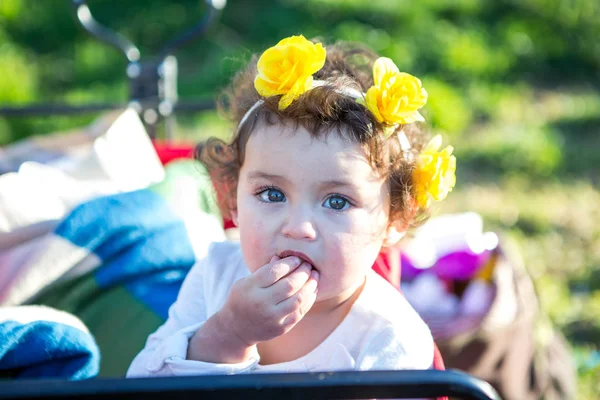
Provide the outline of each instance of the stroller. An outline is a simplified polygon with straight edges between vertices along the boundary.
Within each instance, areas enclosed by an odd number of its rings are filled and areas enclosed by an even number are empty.
[[[530,390],[539,386],[546,390],[548,382],[562,382],[561,375],[550,376],[544,371],[538,371],[538,362],[510,362],[510,354],[523,353],[518,346],[501,346],[495,351],[488,351],[485,344],[491,340],[482,334],[486,319],[482,318],[473,328],[459,334],[435,334],[436,320],[429,320],[440,350],[436,355],[435,371],[424,371],[338,372],[334,373],[178,378],[141,380],[99,379],[78,382],[50,381],[16,381],[0,384],[0,398],[57,398],[76,397],[113,398],[122,396],[152,398],[170,396],[184,398],[199,395],[209,398],[279,398],[285,396],[296,398],[413,398],[450,396],[467,399],[495,399],[500,398],[488,381],[506,398],[524,399],[537,397],[528,397],[520,382],[516,392],[507,385],[505,369],[515,370],[515,364],[534,371]],[[203,33],[219,12],[215,2],[209,2],[208,13],[204,20],[165,47],[157,63],[140,63],[138,50],[133,44],[102,26],[94,20],[85,0],[73,0],[78,22],[94,37],[119,49],[129,61],[128,74],[132,101],[128,105],[134,109],[144,125],[144,129],[152,139],[152,145],[162,164],[169,166],[190,157],[192,147],[156,139],[157,123],[165,122],[167,140],[171,137],[174,114],[213,108],[211,103],[186,104],[177,101],[176,88],[176,59],[170,55],[175,49]],[[100,341],[111,342],[115,338],[104,329],[120,299],[116,290],[97,291],[78,298],[72,293],[82,293],[75,290],[86,283],[85,276],[81,275],[70,281],[61,283],[60,290],[45,290],[34,301],[72,312],[81,318]],[[373,268],[393,284],[398,284],[401,274],[399,250],[381,255]],[[137,319],[130,338],[138,345],[123,344],[123,348],[138,349],[157,322],[153,320],[145,324]],[[523,310],[530,309],[530,299],[523,296],[535,296],[528,285],[522,269],[511,279],[520,290],[517,296],[522,302]],[[496,268],[497,277],[501,277],[504,270],[515,271],[513,262],[498,248],[496,256],[506,262]],[[528,335],[533,317],[524,312],[525,324],[521,324],[521,334]],[[103,354],[109,364],[114,360],[113,370],[122,368],[117,357]],[[496,304],[503,304],[507,298],[501,296],[503,285],[498,285]],[[565,358],[558,345],[558,355],[552,359],[548,356],[547,361],[552,364]],[[26,110],[4,108],[0,112],[25,115]],[[91,111],[84,106],[62,110],[67,113]],[[569,382],[559,385],[559,394],[569,392],[570,387]],[[445,371],[442,355],[449,367],[465,370],[472,375],[455,370]],[[92,314],[89,307],[78,307],[84,303],[90,304],[95,301],[98,306]],[[498,337],[509,338],[505,332],[496,332]],[[121,353],[121,359],[132,359],[129,354]],[[50,108],[42,111],[53,113],[61,110]],[[530,343],[520,342],[527,349],[532,348]],[[225,228],[229,227],[229,221],[223,221]],[[67,301],[63,293],[71,293]],[[102,108],[122,108],[108,105]]]

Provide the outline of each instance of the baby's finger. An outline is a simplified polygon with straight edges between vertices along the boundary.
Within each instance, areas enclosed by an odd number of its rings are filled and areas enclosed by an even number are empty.
[[[269,297],[278,303],[292,296],[300,290],[306,283],[310,277],[311,273],[311,265],[305,262],[303,262],[298,268],[272,285],[269,289]]]
[[[311,273],[310,277],[304,286],[294,295],[278,304],[277,308],[280,308],[281,313],[285,315],[288,314],[288,317],[284,320],[286,324],[296,324],[308,312],[315,302],[317,298],[319,279],[319,274],[315,269]]]
[[[265,288],[271,286],[285,276],[299,267],[301,263],[300,258],[293,256],[280,259],[278,259],[267,264],[257,270],[254,274],[255,279],[260,287]]]

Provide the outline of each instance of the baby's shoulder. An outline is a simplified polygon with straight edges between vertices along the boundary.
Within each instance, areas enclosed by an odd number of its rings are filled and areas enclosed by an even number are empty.
[[[370,314],[371,318],[377,319],[387,324],[397,325],[398,324],[405,326],[409,321],[421,327],[428,328],[418,314],[406,299],[404,295],[374,271],[368,271],[367,280],[359,301],[364,313]]]
[[[239,242],[227,241],[215,242],[211,244],[205,258],[202,262],[206,279],[212,281],[211,284],[231,284],[236,280],[247,273],[248,269],[247,270],[242,253]]]
[[[224,258],[237,257],[241,252],[241,248],[240,243],[236,241],[227,240],[225,241],[220,241],[211,243],[208,250],[208,257],[217,260],[223,260]]]
[[[196,269],[195,274],[201,277],[208,316],[219,310],[227,299],[229,293],[234,283],[249,274],[248,270],[243,260],[239,243],[228,241],[216,242],[211,244],[204,259],[200,260],[194,268]]]

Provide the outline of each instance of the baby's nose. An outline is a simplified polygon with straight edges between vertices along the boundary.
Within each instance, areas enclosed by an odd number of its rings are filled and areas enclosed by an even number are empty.
[[[299,211],[294,212],[289,215],[282,228],[282,234],[286,237],[294,239],[307,240],[314,240],[317,236],[317,232],[311,218],[310,213]]]

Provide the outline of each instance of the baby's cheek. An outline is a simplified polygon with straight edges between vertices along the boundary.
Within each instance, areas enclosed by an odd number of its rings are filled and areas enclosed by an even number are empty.
[[[269,242],[265,235],[264,228],[261,223],[255,223],[253,224],[248,224],[241,229],[241,235],[240,239],[245,260],[251,272],[255,271],[263,265],[270,257],[265,254],[265,244]]]
[[[364,228],[351,233],[340,242],[340,246],[345,248],[345,254],[352,254],[353,257],[359,256],[360,257],[364,256],[369,257],[367,253],[378,252],[383,242],[383,233],[381,229],[374,229],[373,224],[370,226],[368,225]]]
[[[365,264],[369,264],[372,257],[372,253],[378,253],[378,248],[374,243],[372,239],[368,239],[364,237],[360,238],[354,235],[342,235],[334,241],[329,249],[330,256],[334,270],[332,272],[338,275],[338,279],[352,279],[351,275],[358,273],[365,269]]]
[[[343,263],[346,267],[347,272],[362,274],[372,267],[374,261],[381,250],[382,242],[382,237],[373,231],[367,232],[362,231],[362,234],[349,235],[339,242],[340,256],[343,260]]]

